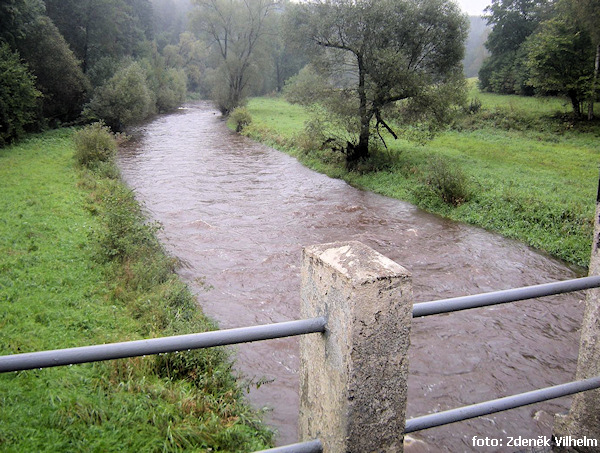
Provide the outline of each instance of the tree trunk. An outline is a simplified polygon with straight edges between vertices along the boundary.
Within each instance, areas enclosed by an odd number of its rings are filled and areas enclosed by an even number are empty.
[[[359,98],[359,109],[360,123],[359,140],[356,146],[352,147],[352,151],[348,150],[347,159],[347,163],[351,163],[369,157],[370,122],[372,115],[367,110],[367,102],[365,86],[365,78],[363,60],[362,55],[357,55],[359,76],[358,92]]]
[[[596,95],[596,86],[599,73],[600,65],[600,43],[598,43],[596,47],[596,54],[595,63],[594,74],[592,82],[590,99],[588,107],[588,120],[592,120],[594,116],[594,103]]]
[[[573,90],[572,90],[568,92],[568,96],[571,101],[573,109],[574,114],[578,117],[581,117],[582,112],[581,105],[580,101],[575,91]]]

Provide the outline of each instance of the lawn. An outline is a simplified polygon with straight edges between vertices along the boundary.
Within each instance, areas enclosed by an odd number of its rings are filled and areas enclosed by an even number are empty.
[[[164,254],[150,227],[144,225],[140,210],[131,193],[117,180],[75,167],[71,128],[34,135],[13,146],[0,149],[0,349],[2,355],[120,341],[214,329],[214,325],[203,316],[192,295],[173,272],[175,262]],[[220,349],[184,353],[0,374],[0,450],[6,452],[136,451],[140,452],[193,450],[202,451],[254,451],[269,446],[271,435],[243,398],[243,392],[232,375],[229,357]],[[121,226],[127,225],[128,233],[118,232],[126,253],[113,258],[107,246]]]

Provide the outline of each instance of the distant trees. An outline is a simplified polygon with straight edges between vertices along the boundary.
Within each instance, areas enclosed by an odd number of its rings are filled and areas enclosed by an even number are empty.
[[[589,98],[594,66],[595,50],[591,43],[590,34],[582,33],[571,14],[561,14],[541,24],[539,31],[529,39],[525,47],[528,57],[527,64],[530,71],[530,83],[541,93],[559,94],[567,96],[571,103],[575,114],[580,117],[583,112],[583,103]]]
[[[467,21],[453,2],[442,0],[317,0],[300,4],[291,12],[290,33],[294,32],[297,40],[304,40],[307,49],[313,56],[313,67],[326,83],[326,89],[322,91],[320,104],[332,115],[345,118],[344,122],[351,139],[340,145],[349,164],[369,156],[370,142],[373,135],[381,139],[380,128],[397,137],[388,117],[392,115],[402,116],[404,120],[415,119],[419,122],[430,120],[444,123],[446,109],[460,96],[463,80],[461,64],[468,25]]]
[[[593,116],[593,105],[598,97],[597,89],[598,69],[600,65],[600,0],[561,0],[554,2],[546,0],[493,0],[491,6],[486,9],[488,22],[493,28],[485,45],[492,54],[484,63],[479,73],[481,89],[499,93],[514,94],[564,95],[570,100],[575,116],[583,116],[584,104],[588,104],[587,115],[590,120]]]
[[[486,8],[488,25],[493,27],[485,44],[490,54],[489,58],[485,60],[479,72],[479,79],[480,87],[484,90],[505,94],[533,94],[533,89],[529,81],[528,69],[526,64],[527,56],[522,46],[528,37],[536,30],[539,25],[548,15],[549,0],[492,0],[491,5]]]
[[[253,77],[257,73],[256,56],[260,51],[260,47],[268,31],[268,18],[275,8],[275,0],[194,0],[197,8],[194,14],[193,25],[196,31],[207,40],[213,54],[220,62],[217,67],[212,81],[213,89],[213,98],[222,114],[228,114],[236,107],[242,104],[246,96]]]

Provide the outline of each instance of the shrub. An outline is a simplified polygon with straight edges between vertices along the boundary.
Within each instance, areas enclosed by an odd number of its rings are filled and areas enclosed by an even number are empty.
[[[95,241],[99,246],[97,257],[101,262],[115,261],[122,262],[129,257],[133,257],[142,250],[146,248],[160,249],[161,247],[155,235],[160,228],[158,224],[154,223],[148,224],[144,222],[144,217],[134,197],[133,192],[118,182],[105,181],[96,194],[101,198],[104,209],[100,213],[101,222],[106,228],[95,232]]]
[[[307,65],[295,76],[291,77],[285,84],[283,91],[284,98],[289,102],[293,104],[297,104],[307,106],[320,102],[323,98],[323,93],[328,90],[327,82],[323,77],[316,72],[312,66]]]
[[[18,54],[11,51],[8,45],[0,43],[0,147],[17,139],[24,133],[27,126],[35,124],[38,120],[38,101],[41,95],[35,86],[35,79],[31,74],[26,66],[21,62]]]
[[[147,85],[146,73],[139,63],[134,62],[119,71],[97,90],[91,101],[87,106],[85,113],[89,118],[102,120],[114,130],[120,131],[126,126],[140,121],[148,117],[153,111],[154,105],[151,93]]]
[[[465,113],[470,114],[474,114],[478,113],[481,109],[482,108],[482,104],[481,100],[477,97],[473,97],[470,101],[469,105],[465,107]]]
[[[156,94],[157,98],[156,102],[158,111],[161,112],[168,112],[177,109],[185,100],[187,89],[187,77],[183,69],[169,68],[165,72],[161,80]]]
[[[243,107],[236,107],[233,111],[230,116],[231,119],[234,123],[236,128],[236,132],[240,132],[247,126],[252,123],[252,118],[247,108]]]
[[[75,145],[75,157],[78,164],[88,168],[96,168],[100,163],[110,161],[117,151],[117,143],[114,136],[108,127],[101,122],[97,122],[82,129],[74,134],[73,138]]]
[[[429,164],[426,178],[426,182],[430,189],[446,203],[453,206],[457,206],[469,200],[470,194],[468,179],[464,172],[457,166],[446,159],[438,156],[432,158]]]

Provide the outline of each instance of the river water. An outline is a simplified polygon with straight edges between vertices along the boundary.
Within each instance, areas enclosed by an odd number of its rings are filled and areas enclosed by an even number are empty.
[[[345,183],[308,170],[291,157],[231,132],[211,105],[199,102],[170,115],[161,116],[132,132],[134,137],[120,152],[119,162],[124,178],[145,205],[149,216],[163,224],[162,238],[168,250],[181,261],[180,275],[189,283],[204,311],[226,329],[299,319],[300,262],[302,246],[335,241],[359,240],[411,270],[416,302],[537,284],[581,276],[581,272],[518,243],[473,227],[428,214],[406,203],[352,188]],[[413,320],[410,349],[407,418],[566,382],[574,378],[584,295],[578,293]],[[298,339],[282,339],[236,346],[236,368],[255,381],[273,381],[252,390],[249,397],[255,406],[269,408],[266,419],[278,432],[278,445],[297,442],[298,388]],[[407,440],[407,452],[513,451],[514,449],[473,448],[473,436],[501,439],[551,436],[552,414],[568,410],[569,397],[414,434]]]

